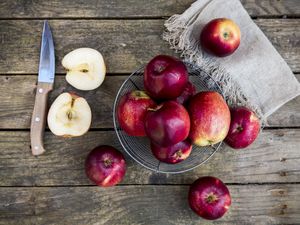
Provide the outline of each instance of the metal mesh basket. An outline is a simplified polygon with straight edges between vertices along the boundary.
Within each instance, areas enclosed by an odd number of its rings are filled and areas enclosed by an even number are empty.
[[[168,164],[161,162],[154,157],[151,152],[149,139],[145,137],[135,137],[127,135],[120,127],[117,119],[117,115],[116,111],[121,97],[130,91],[135,90],[144,90],[143,83],[144,66],[130,75],[121,86],[117,94],[114,104],[113,115],[114,127],[119,140],[125,151],[138,163],[147,168],[156,172],[167,173],[182,173],[191,170],[207,161],[220,147],[222,143],[219,143],[213,146],[201,147],[194,145],[190,156],[185,160],[176,164]],[[195,85],[197,92],[202,91],[211,90],[216,91],[222,94],[219,85],[205,72],[201,68],[195,67],[189,64],[186,64],[189,72],[189,80]]]

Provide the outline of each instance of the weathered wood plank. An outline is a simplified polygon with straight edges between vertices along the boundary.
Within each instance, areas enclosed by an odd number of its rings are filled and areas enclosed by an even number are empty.
[[[168,43],[162,40],[163,26],[164,20],[52,20],[50,24],[53,30],[54,39],[56,48],[56,68],[58,73],[63,73],[64,71],[60,63],[63,56],[70,51],[79,47],[88,46],[97,49],[102,52],[108,67],[108,73],[130,73],[145,63],[154,56],[158,54],[175,54],[173,50],[169,49]],[[40,40],[43,20],[2,20],[0,23],[0,74],[11,73],[11,74],[32,73],[37,73],[38,68],[40,45]],[[299,43],[300,35],[300,19],[260,19],[255,21],[265,33],[277,49],[283,56],[294,72],[300,71],[300,47]]]
[[[21,75],[19,76],[0,76],[1,83],[0,84],[0,90],[3,90],[6,94],[0,96],[1,107],[0,110],[0,128],[4,129],[19,128],[30,128],[30,124],[32,113],[36,89],[37,76],[25,76]],[[90,105],[92,110],[92,119],[93,117],[92,126],[94,128],[112,128],[113,124],[112,115],[114,99],[121,84],[125,80],[126,76],[107,76],[100,88],[92,91],[80,91],[74,88],[67,83],[64,76],[57,76],[55,80],[55,87],[53,91],[50,95],[49,106],[60,93],[67,91],[74,92],[81,96],[85,97]]]
[[[243,5],[251,16],[276,16],[285,15],[298,16],[300,13],[300,3],[298,0],[294,0],[288,1],[290,0],[241,0],[241,1]]]
[[[0,92],[6,94],[0,95],[0,100],[1,104],[0,111],[0,129],[26,129],[30,128],[30,122],[33,108],[35,93],[37,76],[35,75],[30,76],[20,75],[14,76],[0,76]],[[85,97],[89,103],[91,107],[93,115],[92,128],[113,128],[113,117],[112,119],[113,104],[117,91],[127,76],[107,76],[101,87],[93,91],[86,92],[77,90],[68,85],[63,76],[57,76],[55,82],[55,89],[50,95],[49,106],[59,94],[66,91],[71,91],[76,93],[81,96]],[[269,122],[268,127],[300,127],[300,113],[299,109],[300,101],[300,96],[279,109],[276,113],[269,117]],[[300,74],[296,76],[300,79]]]
[[[198,176],[211,175],[219,177],[228,183],[253,183],[276,182],[280,183],[289,182],[300,182],[300,172],[299,168],[300,160],[299,149],[300,129],[290,130],[281,129],[283,130],[266,130],[262,132],[258,139],[252,146],[245,150],[237,151],[226,147],[217,152],[209,162],[189,172],[183,174],[169,175],[155,173],[145,169],[130,158],[123,150],[118,141],[114,131],[92,131],[82,137],[67,139],[55,137],[48,131],[44,139],[47,152],[43,155],[37,157],[31,156],[29,132],[21,131],[0,132],[0,186],[40,186],[75,185],[86,185],[93,184],[85,177],[84,166],[84,161],[89,151],[98,145],[107,144],[113,145],[123,152],[126,157],[128,167],[128,171],[122,183],[125,184],[191,184]]]
[[[59,187],[51,188],[47,187],[23,188],[0,188],[0,224],[6,225],[13,224],[94,224],[129,225],[142,224],[153,225],[161,224],[166,225],[227,224],[262,224],[266,225],[283,224],[300,224],[300,184],[282,184],[278,185],[228,185],[232,198],[232,206],[224,217],[214,222],[204,220],[197,216],[188,206],[187,197],[189,186],[119,186],[111,188],[87,187]]]
[[[156,17],[169,16],[176,13],[181,13],[192,4],[195,0],[186,0],[182,1],[172,0],[156,0],[152,1],[142,0],[138,1],[134,0],[125,1],[119,0],[94,0],[82,1],[78,0],[72,1],[70,0],[38,1],[14,0],[12,1],[2,1],[0,4],[0,18],[71,18],[100,18],[141,17]],[[296,16],[300,14],[300,5],[298,0],[286,0],[282,1],[268,0],[241,0],[244,6],[251,16],[278,16],[285,15]]]

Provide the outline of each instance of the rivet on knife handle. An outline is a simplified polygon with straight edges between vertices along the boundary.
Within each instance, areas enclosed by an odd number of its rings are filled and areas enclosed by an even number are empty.
[[[52,89],[53,84],[49,83],[38,82],[34,107],[31,124],[31,130],[30,134],[31,142],[32,154],[35,155],[39,155],[45,152],[45,150],[43,144],[43,138],[46,120],[46,112],[47,108],[48,94]]]

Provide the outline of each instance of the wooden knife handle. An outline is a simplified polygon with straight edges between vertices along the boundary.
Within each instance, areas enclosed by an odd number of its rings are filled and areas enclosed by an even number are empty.
[[[46,121],[46,113],[48,97],[48,93],[53,89],[53,84],[49,83],[47,83],[39,82],[37,86],[36,95],[33,113],[31,123],[31,127],[30,134],[31,144],[32,154],[35,155],[39,155],[45,152],[45,150],[43,144],[43,140],[44,132]]]

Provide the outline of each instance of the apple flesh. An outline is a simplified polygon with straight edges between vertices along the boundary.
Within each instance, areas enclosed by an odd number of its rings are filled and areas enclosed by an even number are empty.
[[[228,132],[230,124],[230,111],[225,101],[222,96],[218,93],[213,91],[206,91],[204,92],[200,92],[193,96],[189,101],[188,110],[190,114],[191,124],[191,128],[189,136],[193,143],[199,146],[206,146],[215,144],[224,140]]]
[[[192,145],[190,141],[186,140],[183,141],[178,143],[177,144],[165,147],[162,147],[154,143],[151,143],[151,149],[154,156],[160,161],[171,164],[175,164],[180,162],[186,159],[190,154],[192,150]]]
[[[248,146],[254,142],[258,135],[260,130],[260,122],[258,118],[253,111],[245,107],[238,107],[231,109],[231,122],[230,126],[229,131],[225,140],[225,144],[226,143],[231,147],[235,149],[240,149],[248,147]]]
[[[186,67],[184,63],[180,60],[176,58],[170,56],[164,55],[158,55],[151,60],[146,66],[144,72],[144,85],[145,89],[149,95],[155,99],[164,100],[168,100],[177,98],[183,91],[188,81],[188,72]]]
[[[210,220],[214,220],[222,217],[226,213],[229,208],[231,204],[231,197],[228,189],[224,183],[220,179],[213,177],[201,177],[193,183],[190,187],[189,194],[188,198],[190,207],[196,214],[205,219]]]
[[[147,135],[151,141],[160,146],[164,147],[173,145],[186,139],[188,136],[190,128],[190,120],[189,115],[186,109],[180,104],[174,101],[167,101],[153,109],[149,108],[145,118],[145,130]]]
[[[154,101],[143,91],[139,91],[135,90],[137,91],[132,91],[121,97],[119,104],[117,108],[117,116],[120,126],[128,135],[135,136],[146,136],[144,125],[144,121],[146,113],[148,108],[155,107],[156,105]]]
[[[61,93],[55,100],[52,104],[49,110],[47,119],[49,128],[53,134],[59,136],[70,137],[81,136],[89,130],[91,123],[92,115],[90,107],[85,99],[76,95],[72,93]]]
[[[223,18],[219,18],[211,21],[204,27],[200,35],[200,40],[202,48],[208,52],[220,57],[228,56],[234,52],[238,47],[240,43],[241,34],[238,25],[233,21],[229,19]]]
[[[180,96],[179,96],[174,100],[180,104],[185,105],[192,96],[196,94],[196,88],[191,82],[187,82],[187,83],[183,91]]]
[[[63,58],[62,63],[63,67],[67,70],[66,78],[67,82],[74,87],[80,90],[91,90],[95,89],[100,86],[103,82],[105,77],[106,71],[106,67],[101,53],[94,49],[88,48],[79,48],[74,50],[69,53]]]
[[[86,159],[85,164],[85,169],[87,177],[98,186],[107,187],[113,186],[119,183],[123,178],[126,172],[126,163],[124,158],[122,154],[117,150],[113,147],[105,145],[97,147],[90,152]]]

